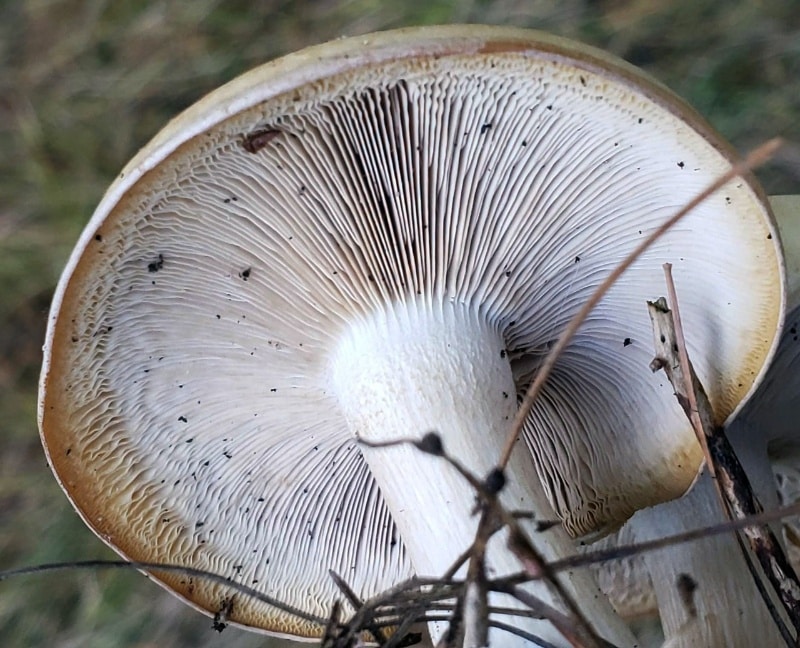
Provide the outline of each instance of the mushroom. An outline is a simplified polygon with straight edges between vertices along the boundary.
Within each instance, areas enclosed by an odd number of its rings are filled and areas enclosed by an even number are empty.
[[[469,545],[478,521],[470,515],[474,494],[448,466],[407,446],[373,449],[357,444],[439,432],[449,452],[478,475],[495,466],[521,394],[566,323],[605,275],[660,223],[728,167],[735,154],[688,106],[639,71],[596,50],[536,32],[494,27],[457,26],[403,30],[339,41],[302,51],[255,69],[209,95],[169,124],[128,165],[103,198],[71,257],[54,296],[45,347],[39,410],[41,433],[51,467],[82,518],[111,548],[133,560],[185,564],[218,572],[324,618],[338,593],[327,572],[337,570],[359,596],[369,596],[412,574],[439,575]],[[749,394],[774,346],[783,305],[780,255],[768,207],[750,180],[732,182],[648,250],[602,301],[568,349],[531,415],[508,469],[503,502],[547,519],[556,511],[571,536],[604,533],[621,525],[636,509],[681,495],[695,478],[701,456],[688,425],[672,407],[670,384],[654,382],[649,372],[649,320],[643,303],[661,288],[661,262],[674,261],[695,366],[723,418]],[[157,572],[153,577],[190,603],[212,614],[225,604],[230,621],[280,634],[317,637],[322,628],[255,602],[198,579]],[[621,646],[633,640],[585,570],[562,578],[600,634]],[[570,554],[574,545],[563,529],[534,535],[547,560]],[[489,566],[495,576],[520,569],[500,537],[490,545]],[[525,619],[514,622],[557,646],[564,641],[546,621]],[[530,591],[554,603],[550,589],[537,584]]]
[[[599,580],[623,615],[637,616],[659,612],[669,646],[719,645],[734,646],[779,645],[782,640],[743,560],[739,546],[734,536],[713,537],[667,548],[628,562],[624,571],[616,565],[602,571]],[[800,218],[800,196],[778,196],[770,200],[777,219],[786,256],[790,310],[776,355],[754,395],[728,428],[729,437],[760,501],[768,509],[778,505],[778,490],[782,500],[797,500],[797,452],[800,439],[795,423],[800,410],[800,347],[796,336],[800,319],[800,236],[797,229]],[[614,541],[619,543],[652,540],[725,520],[711,479],[704,473],[690,492],[682,498],[637,513]],[[675,585],[682,573],[691,576],[698,586],[694,599],[694,618],[689,617],[681,595]],[[790,552],[795,545],[792,525],[785,525],[785,531]]]

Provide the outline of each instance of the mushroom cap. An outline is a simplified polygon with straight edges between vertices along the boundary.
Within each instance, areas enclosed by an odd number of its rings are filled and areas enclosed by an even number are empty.
[[[327,570],[336,570],[364,597],[412,574],[402,542],[327,382],[331,349],[349,324],[394,302],[446,300],[468,304],[502,332],[520,393],[557,335],[592,290],[637,243],[728,166],[735,155],[701,118],[670,92],[632,67],[596,50],[537,32],[495,27],[455,26],[402,30],[331,42],[261,66],[210,94],[165,127],[125,168],[100,203],[68,263],[54,297],[45,346],[39,409],[41,434],[52,469],[83,519],[110,546],[131,560],[186,564],[236,579],[322,617],[338,594]],[[568,349],[528,421],[524,433],[551,503],[573,536],[617,527],[638,508],[679,496],[695,478],[701,454],[667,383],[649,374],[651,328],[644,303],[663,292],[662,262],[673,262],[692,359],[722,420],[749,394],[774,346],[783,305],[782,262],[769,209],[752,179],[738,179],[700,206],[640,259],[599,305]],[[279,613],[265,604],[236,597],[230,621],[276,633],[317,637],[320,625]],[[157,580],[200,609],[215,613],[231,594],[225,587],[160,572]]]

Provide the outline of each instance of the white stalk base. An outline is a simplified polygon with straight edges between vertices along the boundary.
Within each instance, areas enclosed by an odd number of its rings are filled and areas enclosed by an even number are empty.
[[[753,582],[735,538],[731,535],[718,535],[644,554],[644,561],[653,583],[668,648],[687,648],[697,646],[724,646],[732,648],[748,648],[754,646],[780,646],[783,642]],[[713,484],[706,470],[688,494],[679,499],[638,512],[630,521],[637,542],[659,538],[717,523],[726,520]],[[767,511],[776,506],[776,489],[764,442],[757,431],[736,422],[728,430],[729,438],[750,480],[754,491]],[[698,584],[693,598],[697,614],[695,619],[690,618],[675,585],[680,574],[687,574]]]
[[[441,435],[446,451],[481,478],[495,466],[516,409],[516,390],[501,334],[480,315],[459,304],[419,305],[399,305],[393,310],[374,314],[352,327],[340,342],[331,364],[336,393],[354,436],[377,442],[408,438],[418,439],[431,430]],[[384,449],[361,448],[396,522],[416,572],[421,576],[441,576],[471,543],[479,520],[471,514],[476,496],[464,479],[440,458],[429,456],[407,444]],[[538,518],[552,519],[553,515],[525,446],[516,451],[506,471],[507,483],[501,500],[509,509],[533,511]],[[599,633],[620,646],[633,644],[632,636],[613,612],[586,569],[561,578]],[[497,576],[521,570],[520,562],[507,550],[502,532],[490,544],[488,555],[490,575]],[[561,528],[532,536],[538,548],[547,560],[574,553],[573,545]],[[532,633],[557,646],[568,645],[548,621],[510,617],[501,620]],[[495,630],[490,636],[491,644],[510,648],[532,644]],[[540,584],[529,589],[549,604],[555,604],[547,587]],[[491,604],[520,607],[508,598],[494,597]],[[431,628],[438,637],[444,626]]]

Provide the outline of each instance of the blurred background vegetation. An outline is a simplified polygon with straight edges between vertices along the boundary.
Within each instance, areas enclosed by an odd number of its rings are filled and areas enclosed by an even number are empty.
[[[107,185],[131,155],[173,115],[225,81],[262,62],[301,47],[341,36],[414,24],[479,22],[539,28],[594,44],[643,67],[689,101],[741,151],[778,134],[789,143],[759,175],[769,193],[800,193],[800,14],[796,0],[727,1],[707,0],[526,0],[270,0],[264,1],[0,0],[0,351],[0,569],[40,562],[111,556],[74,514],[46,466],[35,424],[36,383],[47,308],[53,287],[72,246]],[[188,609],[137,573],[73,573],[23,578],[0,584],[0,636],[6,646],[228,646],[276,646],[281,643],[231,628],[217,636],[208,619]]]

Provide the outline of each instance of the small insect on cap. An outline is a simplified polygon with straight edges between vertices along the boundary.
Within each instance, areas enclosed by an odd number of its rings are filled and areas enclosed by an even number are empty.
[[[355,436],[418,435],[436,428],[449,450],[461,442],[470,469],[494,465],[516,403],[556,337],[601,280],[650,232],[728,167],[733,153],[696,114],[663,88],[629,66],[592,49],[532,31],[472,26],[411,29],[339,41],[302,51],[251,71],[206,97],[169,124],[134,158],[107,192],[73,252],[55,295],[46,342],[40,401],[41,434],[53,469],[80,514],[102,539],[129,559],[186,564],[214,571],[324,617],[338,593],[327,572],[335,569],[364,598],[427,566],[421,561],[443,541],[419,540],[415,520],[429,526],[442,519],[403,497],[436,498],[441,463],[425,477],[359,448]],[[542,490],[573,536],[616,527],[639,508],[683,494],[698,471],[700,451],[667,382],[650,374],[651,332],[645,302],[663,293],[662,262],[673,262],[692,360],[722,419],[749,393],[773,347],[783,302],[781,260],[769,210],[751,180],[736,179],[696,210],[645,254],[602,301],[568,348],[524,428],[524,440],[541,481],[523,484],[536,497]],[[320,627],[241,596],[228,615],[234,622],[278,633],[317,636]],[[217,612],[230,590],[189,577],[159,573],[158,580],[201,609]],[[471,511],[473,495],[463,486],[463,511]]]

